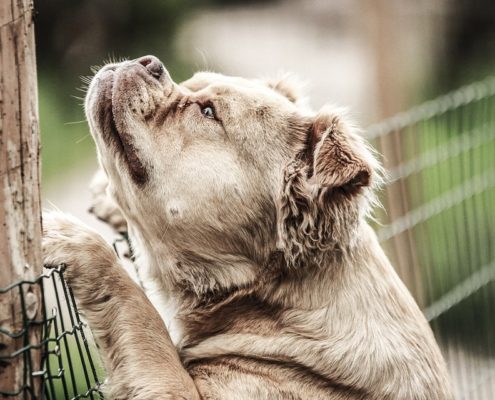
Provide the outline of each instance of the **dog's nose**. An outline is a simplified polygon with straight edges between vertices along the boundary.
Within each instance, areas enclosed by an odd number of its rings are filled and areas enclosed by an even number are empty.
[[[137,61],[146,68],[151,75],[157,79],[158,79],[163,75],[164,71],[164,67],[162,63],[157,57],[153,56],[146,56],[139,58]]]

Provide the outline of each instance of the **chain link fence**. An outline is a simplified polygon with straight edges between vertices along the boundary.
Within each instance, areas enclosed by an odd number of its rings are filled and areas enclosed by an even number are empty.
[[[378,217],[381,224],[376,227],[379,238],[400,275],[419,303],[432,327],[447,360],[458,399],[473,400],[495,400],[495,257],[494,253],[495,199],[495,76],[430,101],[369,128],[366,135],[382,155],[388,174],[389,183],[382,197],[385,211]]]
[[[19,357],[23,359],[24,372],[21,386],[11,392],[0,389],[1,398],[24,399],[39,399],[35,388],[41,387],[41,398],[46,400],[79,399],[98,400],[104,398],[100,389],[101,383],[92,352],[93,347],[87,339],[90,334],[81,320],[70,288],[64,283],[63,266],[55,269],[47,269],[45,273],[32,281],[20,281],[0,290],[0,296],[8,296],[17,293],[21,302],[22,314],[16,317],[18,329],[11,331],[0,328],[0,335],[8,336],[16,341],[18,349],[10,354],[0,353],[0,366],[7,369],[11,360]],[[42,301],[40,313],[29,309],[28,294],[34,286],[39,286]],[[33,353],[41,351],[42,357],[41,366],[33,365]],[[32,329],[41,330],[40,340],[33,343]],[[40,319],[33,318],[37,314]]]

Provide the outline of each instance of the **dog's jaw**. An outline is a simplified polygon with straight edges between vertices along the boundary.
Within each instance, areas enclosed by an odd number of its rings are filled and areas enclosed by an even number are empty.
[[[147,121],[151,119],[155,111],[155,105],[160,99],[168,88],[173,85],[165,69],[159,77],[152,76],[145,66],[137,60],[108,65],[102,68],[95,76],[88,90],[85,103],[85,109],[87,118],[103,162],[109,164],[120,162],[124,164],[134,182],[139,185],[144,185],[149,179],[149,164],[140,150],[142,139],[139,134],[147,128]]]

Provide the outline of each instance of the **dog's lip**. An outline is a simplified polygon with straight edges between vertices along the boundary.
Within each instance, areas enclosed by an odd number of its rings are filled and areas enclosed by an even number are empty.
[[[96,114],[103,114],[103,118],[96,118],[102,136],[107,145],[116,147],[116,153],[121,154],[133,178],[137,183],[141,184],[146,182],[148,177],[147,171],[137,154],[133,143],[129,134],[122,132],[118,129],[118,122],[115,114],[114,99],[114,93],[115,77],[118,70],[118,66],[112,66],[102,68],[95,77],[100,81],[100,89],[95,93],[97,97],[102,97]]]
[[[116,141],[119,149],[123,151],[124,146],[122,142],[122,138],[117,128],[115,119],[113,103],[113,94],[115,75],[115,68],[109,68],[106,66],[99,71],[97,78],[103,87],[95,95],[103,97],[100,107],[104,110],[99,112],[108,113],[109,121],[108,127],[105,126],[104,120],[99,120],[100,129],[103,133],[107,128],[110,132],[112,139]]]

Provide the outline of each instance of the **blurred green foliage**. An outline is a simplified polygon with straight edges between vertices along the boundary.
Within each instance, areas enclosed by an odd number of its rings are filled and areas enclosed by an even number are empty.
[[[490,97],[481,101],[476,101],[451,112],[444,113],[434,119],[425,121],[417,127],[416,140],[421,153],[434,150],[439,154],[446,151],[453,142],[463,138],[462,150],[421,171],[414,186],[410,181],[410,187],[415,189],[412,208],[432,202],[441,197],[456,203],[451,207],[443,206],[442,211],[413,230],[426,297],[426,304],[430,304],[483,268],[492,264],[495,260],[493,228],[495,224],[495,189],[493,185],[495,168],[494,158],[495,150],[495,98]],[[486,345],[495,347],[495,325],[491,317],[495,303],[494,283],[482,287],[473,294],[457,304],[435,321],[436,331],[446,338],[456,338],[472,350],[482,353],[487,351]],[[463,201],[455,202],[462,197]]]
[[[42,177],[47,178],[54,177],[63,173],[68,167],[87,158],[89,154],[94,153],[94,144],[88,130],[87,124],[83,117],[82,107],[79,106],[80,101],[61,93],[58,88],[53,76],[45,74],[39,74],[39,94],[40,124],[42,148]]]
[[[483,356],[492,355],[495,348],[495,325],[492,316],[495,305],[495,282],[486,280],[495,262],[494,232],[495,212],[495,96],[493,95],[474,97],[466,103],[451,109],[430,103],[430,113],[418,122],[408,123],[397,131],[391,130],[391,135],[400,136],[402,175],[395,172],[395,179],[399,177],[405,184],[408,217],[402,220],[400,229],[407,229],[408,237],[390,238],[383,243],[388,255],[395,259],[394,266],[401,267],[397,254],[410,247],[416,258],[409,261],[408,268],[413,268],[408,282],[421,300],[424,309],[436,303],[435,309],[444,311],[431,321],[436,337],[443,343],[452,343]],[[389,223],[398,221],[382,211],[378,218]],[[465,94],[450,95],[450,100],[465,99]],[[485,85],[481,81],[477,87]],[[382,229],[378,224],[377,231]]]

